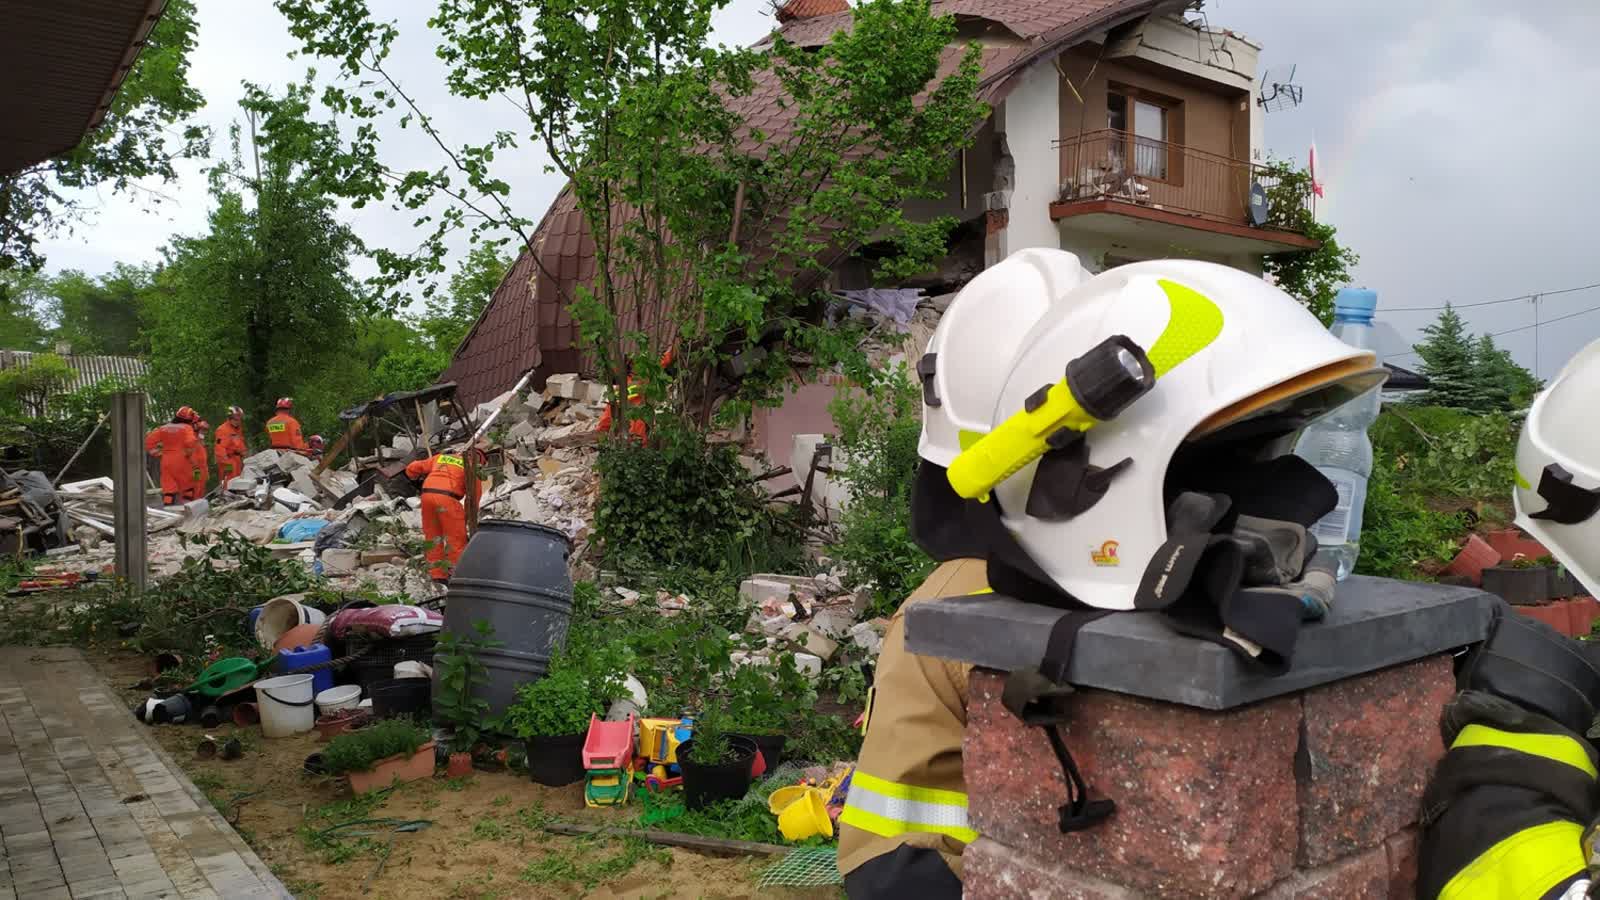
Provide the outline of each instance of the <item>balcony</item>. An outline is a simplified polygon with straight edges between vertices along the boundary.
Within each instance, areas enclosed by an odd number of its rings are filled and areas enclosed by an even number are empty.
[[[1295,219],[1283,209],[1265,209],[1258,226],[1250,208],[1252,186],[1259,184],[1266,197],[1274,197],[1277,178],[1258,165],[1190,147],[1113,130],[1101,130],[1056,142],[1068,178],[1061,186],[1059,200],[1050,206],[1051,215],[1062,227],[1091,231],[1121,238],[1143,239],[1194,251],[1214,253],[1272,253],[1317,248],[1318,242],[1283,223]],[[1310,204],[1309,190],[1289,201],[1304,210]]]

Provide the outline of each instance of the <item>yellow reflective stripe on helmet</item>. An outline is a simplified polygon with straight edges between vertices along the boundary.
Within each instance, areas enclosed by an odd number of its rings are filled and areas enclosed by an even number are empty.
[[[1520,472],[1514,469],[1514,482],[1517,487],[1526,490],[1533,490],[1532,486]]]
[[[462,457],[448,454],[441,454],[436,459],[436,464],[452,466],[460,468],[464,468],[464,461]]]
[[[1580,845],[1583,828],[1575,822],[1555,821],[1524,829],[1493,845],[1450,879],[1439,893],[1439,900],[1498,900],[1502,898],[1528,898],[1534,900],[1586,868]]]
[[[1147,353],[1158,379],[1212,343],[1220,334],[1224,320],[1222,312],[1213,301],[1191,288],[1165,279],[1158,279],[1158,284],[1169,300],[1170,312],[1168,324]]]
[[[839,821],[881,837],[892,837],[910,832],[943,834],[965,843],[975,840],[978,834],[967,825],[967,796],[961,792],[915,786],[891,782],[857,770],[852,774],[850,791]]]
[[[1451,749],[1480,746],[1500,747],[1566,764],[1580,770],[1592,778],[1597,778],[1597,769],[1588,754],[1576,739],[1563,735],[1505,731],[1481,724],[1472,724],[1464,727],[1452,744]]]

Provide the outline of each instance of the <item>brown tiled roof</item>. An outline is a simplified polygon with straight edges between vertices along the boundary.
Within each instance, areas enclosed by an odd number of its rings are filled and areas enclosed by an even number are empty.
[[[577,285],[587,282],[594,275],[594,244],[569,188],[557,196],[532,239],[543,268],[535,284],[530,277],[536,268],[527,249],[506,277],[441,379],[458,382],[458,396],[469,407],[506,391],[531,367],[538,367],[538,378],[566,371],[593,371],[578,351],[576,329],[567,308]],[[1002,99],[1015,81],[1014,77],[1030,64],[1053,56],[1090,33],[1154,11],[1164,0],[934,0],[933,12],[995,22],[1017,36],[1022,42],[983,46],[979,96],[991,104]],[[768,72],[755,73],[753,91],[729,101],[752,132],[760,131],[769,143],[787,134],[795,113],[792,104],[780,104],[781,84]],[[847,11],[787,22],[776,33],[801,46],[819,46],[852,23]],[[671,321],[660,309],[651,309],[641,324],[635,315],[624,315],[624,328],[646,330],[659,343]],[[941,60],[940,75],[948,74],[960,60],[964,44],[951,44]],[[748,152],[758,144],[751,136],[740,147]]]
[[[783,23],[836,13],[847,12],[849,7],[845,0],[789,0],[776,10],[776,16],[779,22]]]

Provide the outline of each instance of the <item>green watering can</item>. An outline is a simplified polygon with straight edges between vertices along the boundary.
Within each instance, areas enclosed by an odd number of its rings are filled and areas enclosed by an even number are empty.
[[[186,694],[193,693],[211,699],[216,699],[251,684],[271,667],[273,659],[258,663],[247,658],[235,657],[221,659],[206,668],[196,682],[182,690]]]

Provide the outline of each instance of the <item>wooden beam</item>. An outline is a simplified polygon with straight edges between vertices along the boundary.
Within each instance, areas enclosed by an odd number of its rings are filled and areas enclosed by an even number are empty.
[[[319,475],[332,465],[336,458],[355,437],[359,435],[368,420],[368,416],[364,414],[355,420],[333,446],[325,451],[323,456],[312,474]]]
[[[686,834],[674,832],[579,825],[563,823],[550,823],[543,828],[548,832],[568,836],[602,835],[634,838],[657,844],[682,848],[718,855],[749,855],[766,856],[785,855],[793,851],[795,847]]]

